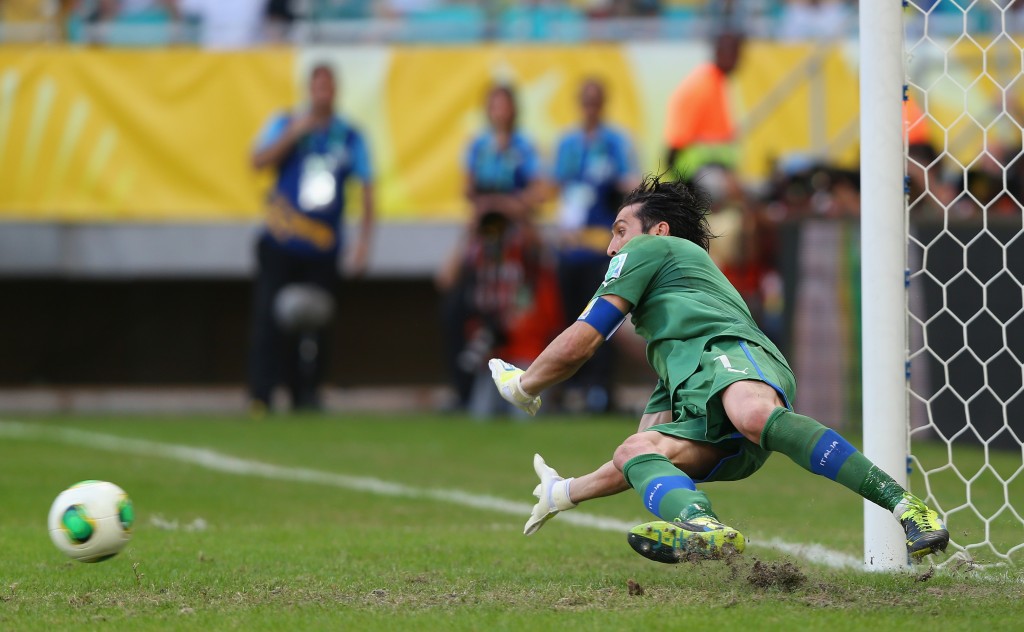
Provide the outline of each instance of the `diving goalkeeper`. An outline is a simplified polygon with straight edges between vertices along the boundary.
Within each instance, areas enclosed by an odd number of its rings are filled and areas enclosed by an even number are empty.
[[[603,282],[579,319],[559,335],[525,371],[495,358],[489,362],[492,376],[503,398],[532,415],[539,410],[541,392],[574,374],[631,313],[636,330],[647,342],[647,356],[659,379],[635,433],[624,440],[608,463],[578,478],[562,478],[536,454],[533,463],[541,482],[533,493],[539,498],[523,532],[533,535],[550,517],[590,500],[635,488],[647,509],[660,519],[631,528],[627,538],[635,551],[650,559],[674,564],[690,551],[715,556],[729,549],[744,550],[744,536],[718,519],[706,494],[695,483],[744,479],[759,469],[772,452],[782,452],[806,470],[835,481],[892,513],[905,529],[908,552],[915,559],[946,548],[950,535],[937,513],[899,485],[836,432],[792,410],[796,381],[783,355],[757,327],[741,297],[712,262],[707,251],[711,235],[706,219],[711,198],[698,186],[686,181],[664,182],[651,175],[625,198],[614,223],[607,252],[611,259]]]

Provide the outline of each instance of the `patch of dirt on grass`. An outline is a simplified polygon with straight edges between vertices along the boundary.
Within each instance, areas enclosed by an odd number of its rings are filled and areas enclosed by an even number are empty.
[[[633,596],[643,596],[645,591],[643,587],[633,579],[629,579],[627,582],[627,589],[628,595]]]
[[[791,592],[802,585],[807,581],[807,577],[791,562],[773,563],[767,563],[756,560],[746,580],[751,584],[760,589],[777,588],[787,592]]]
[[[573,609],[588,605],[590,601],[582,595],[570,595],[561,598],[556,601],[554,605],[556,609],[568,608]]]
[[[916,582],[926,582],[934,576],[935,572],[935,566],[930,567],[924,572],[916,576],[915,579]]]
[[[807,588],[806,592],[801,598],[803,604],[810,607],[821,608],[836,608],[840,609],[853,607],[857,604],[856,600],[852,598],[850,593],[841,587],[831,583],[819,582]]]
[[[413,584],[430,584],[433,580],[430,576],[424,573],[419,574],[408,577],[405,579],[406,583]]]

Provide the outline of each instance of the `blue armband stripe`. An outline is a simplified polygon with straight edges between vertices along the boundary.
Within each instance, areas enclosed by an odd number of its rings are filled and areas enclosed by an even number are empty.
[[[625,319],[625,315],[609,301],[600,296],[591,301],[577,320],[585,322],[596,329],[605,339],[609,339],[615,332]]]

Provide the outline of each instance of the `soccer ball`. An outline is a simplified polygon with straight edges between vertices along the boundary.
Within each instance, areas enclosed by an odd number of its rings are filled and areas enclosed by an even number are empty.
[[[134,514],[131,501],[122,488],[110,482],[88,480],[77,483],[60,493],[51,506],[48,520],[49,534],[56,547],[71,558],[84,562],[99,562],[115,556],[131,539]]]

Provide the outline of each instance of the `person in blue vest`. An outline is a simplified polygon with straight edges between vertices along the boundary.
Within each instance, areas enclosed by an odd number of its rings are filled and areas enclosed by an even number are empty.
[[[335,111],[337,84],[335,73],[329,65],[317,64],[310,73],[308,106],[274,116],[266,125],[251,156],[255,169],[272,168],[277,176],[269,194],[266,222],[257,242],[257,268],[253,300],[249,388],[251,410],[258,414],[270,407],[272,391],[283,378],[287,379],[294,410],[315,410],[320,407],[319,386],[324,374],[326,358],[326,322],[331,310],[318,309],[335,295],[339,278],[339,264],[346,240],[344,219],[345,182],[353,177],[362,184],[362,218],[346,270],[353,276],[361,275],[366,267],[374,222],[373,173],[367,144],[359,130]],[[319,314],[313,318],[289,318],[282,315],[295,312]],[[298,296],[298,301],[291,300],[282,305],[282,299]],[[304,291],[281,292],[285,289]]]
[[[518,320],[517,315],[535,305],[538,287],[548,287],[546,260],[534,220],[537,209],[543,197],[540,161],[534,142],[518,128],[518,112],[515,91],[511,85],[495,84],[485,94],[486,127],[470,140],[462,163],[465,179],[464,195],[471,211],[462,240],[438,275],[437,284],[442,296],[442,315],[445,361],[455,395],[453,410],[474,409],[474,393],[491,396],[491,385],[478,380],[479,369],[494,350],[509,344],[518,349],[542,349],[546,339],[537,346],[533,335],[517,336],[510,322]],[[525,362],[532,358],[527,350],[522,355],[513,352]]]
[[[510,85],[498,84],[491,87],[486,96],[486,111],[488,126],[470,142],[464,165],[466,177],[465,194],[473,209],[472,226],[489,213],[498,213],[513,222],[522,221],[530,222],[542,197],[540,175],[540,162],[534,143],[517,128],[518,111],[515,93]]]
[[[559,278],[562,291],[564,316],[574,320],[591,299],[591,289],[600,283],[607,269],[606,248],[609,232],[624,194],[632,190],[640,181],[633,145],[627,135],[604,121],[605,85],[595,77],[583,81],[579,94],[581,121],[579,126],[566,132],[557,143],[553,178],[559,189],[558,220],[560,231]],[[592,412],[606,412],[613,406],[610,385],[613,361],[611,346],[605,346],[566,386],[562,404],[570,409],[580,409]]]

